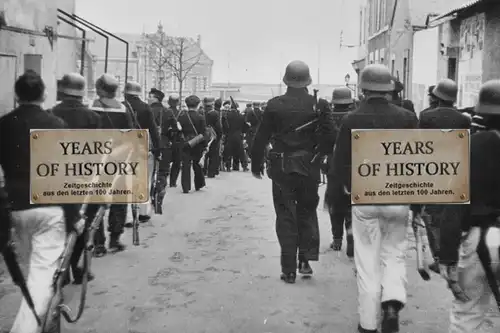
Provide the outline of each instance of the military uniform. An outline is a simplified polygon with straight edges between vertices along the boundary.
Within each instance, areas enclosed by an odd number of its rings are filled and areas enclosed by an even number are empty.
[[[484,83],[479,92],[479,101],[475,110],[483,118],[485,127],[482,131],[471,136],[470,149],[470,205],[450,205],[443,213],[444,217],[441,224],[440,272],[446,280],[455,297],[450,314],[450,333],[487,332],[498,332],[498,327],[492,327],[487,314],[491,308],[491,302],[494,297],[500,310],[499,282],[500,278],[500,227],[499,223],[500,211],[500,154],[500,81],[496,80]]]
[[[218,115],[219,119],[219,123],[221,130],[221,137],[219,143],[218,153],[217,160],[217,164],[218,166],[216,170],[216,175],[220,174],[219,173],[223,168],[223,159],[224,147],[226,139],[227,129],[228,129],[227,120],[223,113],[222,109],[221,111],[222,105],[222,101],[220,98],[216,100],[215,99],[214,108]]]
[[[169,183],[170,187],[176,187],[179,174],[181,170],[182,156],[182,149],[183,143],[182,132],[178,127],[176,131],[174,127],[174,129],[170,134],[170,138],[172,143],[171,150],[171,158],[170,181]],[[169,107],[168,110],[172,112],[177,123],[180,112],[178,107],[179,101],[179,97],[176,95],[171,95],[168,100]]]
[[[59,95],[62,101],[51,109],[52,114],[64,120],[68,128],[73,129],[97,129],[101,127],[101,118],[96,112],[92,111],[87,107],[83,105],[82,100],[85,95],[85,78],[79,74],[75,73],[71,73],[63,76],[58,86],[59,91]],[[83,277],[83,271],[78,266],[82,254],[85,246],[85,235],[83,234],[77,238],[73,251],[71,259],[71,265],[73,277],[76,284],[81,284]],[[93,281],[94,275],[89,273],[88,279]],[[87,221],[87,228],[90,221]]]
[[[430,109],[421,113],[419,123],[419,127],[423,129],[470,129],[471,125],[471,119],[459,112],[453,105],[457,98],[458,92],[458,86],[454,81],[446,79],[439,82],[434,88],[432,93],[437,100],[438,105],[435,109]],[[436,261],[439,257],[440,244],[439,239],[439,227],[443,220],[443,210],[449,205],[426,205],[423,212],[422,217],[426,227],[429,244],[432,253]]]
[[[243,115],[236,109],[232,109],[227,112],[225,118],[228,126],[226,136],[226,141],[224,149],[224,160],[226,171],[231,171],[231,165],[233,171],[238,171],[240,163],[244,170],[248,170],[248,162],[245,157],[243,142],[243,136],[248,128]]]
[[[315,103],[314,97],[308,94],[306,87],[312,82],[308,66],[301,61],[293,61],[287,67],[283,81],[288,87],[287,92],[268,101],[267,107],[263,114],[262,122],[257,132],[252,150],[252,173],[259,177],[262,172],[262,165],[266,147],[271,140],[273,149],[269,152],[270,166],[269,174],[272,180],[273,201],[276,213],[276,230],[281,248],[281,279],[287,283],[295,283],[297,267],[302,275],[312,275],[312,270],[308,261],[317,261],[319,256],[319,233],[317,211],[319,199],[318,190],[320,174],[320,161],[312,162],[316,153],[327,155],[333,148],[335,132],[328,102],[321,99],[317,103],[318,114],[314,107]],[[299,132],[293,130],[315,119],[319,119],[316,125],[309,126]]]
[[[354,245],[354,255],[357,272],[360,325],[357,330],[361,333],[377,332],[381,304],[383,309],[382,332],[399,332],[399,312],[406,302],[406,268],[405,257],[407,230],[410,207],[406,205],[362,205],[352,207],[352,222]],[[344,195],[338,189],[344,187],[351,193],[351,129],[414,129],[418,127],[418,120],[414,114],[389,102],[385,96],[394,89],[394,82],[388,69],[382,65],[369,65],[360,73],[360,88],[364,90],[365,98],[360,107],[345,116],[337,139],[327,191],[330,199],[330,210],[343,204]]]
[[[253,109],[250,109],[245,115],[245,123],[249,124],[249,128],[246,134],[246,142],[248,146],[248,151],[251,152],[253,143],[257,130],[257,129],[260,124],[262,120],[262,111],[260,108],[261,103],[257,102],[253,102]],[[251,159],[251,154],[249,154],[249,155]]]
[[[344,232],[344,221],[347,234],[347,248],[346,250],[348,257],[353,257],[353,245],[350,197],[345,191],[343,186],[336,190],[340,192],[339,197],[343,199],[341,204],[336,207],[338,209],[330,210],[329,212],[332,230],[333,240],[332,244],[329,246],[335,251],[341,251]],[[339,132],[343,118],[353,109],[353,103],[352,94],[350,89],[346,87],[335,88],[332,94],[333,114],[332,114],[336,132],[337,134]],[[329,164],[333,163],[333,148],[332,151],[328,156]],[[328,201],[328,198],[324,199]]]
[[[148,176],[150,189],[152,188],[153,172],[159,170],[155,169],[155,165],[160,157],[161,153],[160,138],[157,125],[152,112],[148,104],[142,101],[139,96],[142,94],[142,87],[137,82],[127,82],[124,91],[125,100],[123,103],[132,115],[136,122],[136,127],[149,130],[150,146],[152,149],[152,155],[149,156],[148,163]],[[139,205],[139,221],[142,222],[150,221],[152,209],[151,201]]]
[[[213,108],[215,100],[209,97],[204,99],[204,103],[206,107],[205,112],[206,125],[212,128],[216,135],[215,139],[208,148],[207,157],[205,161],[206,174],[209,178],[213,178],[217,173],[219,166],[219,155],[220,143],[222,139],[222,126],[219,113]]]
[[[115,97],[119,84],[115,78],[107,74],[103,74],[96,82],[96,88],[99,98],[93,102],[90,109],[98,114],[101,118],[101,129],[130,129],[135,127],[131,116],[125,107]],[[109,245],[110,249],[117,251],[121,251],[126,248],[119,240],[120,237],[124,230],[124,226],[126,221],[127,208],[127,204],[114,204],[110,206],[108,220],[108,231],[110,234],[110,240]],[[96,248],[94,254],[99,257],[106,254],[105,241],[106,240],[103,222],[101,222],[95,235],[95,242]],[[86,214],[89,222],[93,220],[99,208],[99,205],[89,205]]]
[[[182,128],[182,132],[185,140],[182,153],[181,180],[182,188],[184,193],[188,193],[191,189],[191,168],[193,169],[195,190],[197,191],[205,186],[205,180],[201,165],[199,164],[206,142],[201,142],[193,146],[189,146],[188,142],[199,135],[204,135],[206,132],[206,123],[204,117],[197,111],[196,107],[200,102],[199,98],[193,95],[186,98],[186,104],[189,109],[181,111],[178,120]]]
[[[172,132],[177,130],[177,122],[172,111],[172,110],[165,108],[162,103],[164,97],[164,93],[154,88],[150,92],[151,103],[150,107],[155,121],[158,127],[158,132],[160,136],[161,158],[158,164],[156,190],[158,193],[158,198],[159,204],[155,204],[159,210],[155,213],[162,214],[162,204],[166,191],[167,181],[170,171],[170,164],[172,160],[172,145],[171,138]]]
[[[27,279],[27,286],[32,297],[35,308],[39,317],[43,318],[48,310],[47,305],[53,296],[52,282],[60,261],[60,257],[63,253],[68,232],[74,229],[74,223],[79,221],[79,212],[81,205],[54,205],[30,204],[30,168],[30,129],[65,129],[66,125],[63,120],[45,111],[40,105],[43,101],[44,85],[42,78],[33,71],[27,71],[16,80],[15,91],[21,103],[18,107],[0,118],[0,165],[4,173],[5,189],[8,194],[8,200],[12,209],[11,214],[12,225],[18,235],[22,235],[16,242],[17,248],[30,254],[25,258],[29,261],[29,271]],[[38,332],[40,328],[37,323],[32,311],[23,297],[17,316],[10,331],[15,333]],[[1,221],[2,225],[7,222]]]

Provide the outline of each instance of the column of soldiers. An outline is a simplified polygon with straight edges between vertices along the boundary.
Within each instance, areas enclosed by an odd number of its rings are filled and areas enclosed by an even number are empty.
[[[101,205],[88,205],[83,218],[80,214],[81,205],[32,205],[29,200],[30,182],[30,129],[124,129],[141,128],[149,130],[151,146],[148,169],[152,180],[153,165],[158,165],[157,183],[152,185],[158,191],[159,209],[153,213],[162,214],[161,205],[168,185],[175,188],[180,173],[183,192],[188,193],[191,189],[191,167],[194,172],[194,189],[199,190],[205,186],[205,178],[199,161],[206,150],[208,155],[207,176],[212,177],[219,173],[219,146],[224,133],[228,139],[228,158],[239,157],[233,150],[242,145],[234,136],[242,131],[244,121],[235,116],[234,110],[228,108],[227,117],[221,110],[222,101],[203,100],[207,111],[200,115],[198,108],[202,101],[195,95],[185,98],[187,110],[179,110],[179,96],[173,95],[168,98],[168,109],[161,105],[165,95],[157,89],[151,89],[148,96],[149,104],[141,100],[142,88],[137,82],[128,82],[123,90],[124,102],[118,101],[119,83],[112,75],[104,74],[95,82],[97,97],[90,106],[85,105],[86,79],[78,73],[65,74],[58,84],[58,96],[60,100],[53,108],[46,110],[42,108],[47,94],[43,80],[36,72],[28,71],[17,79],[14,89],[19,107],[0,118],[0,165],[4,173],[6,198],[2,197],[1,207],[9,210],[12,226],[21,237],[22,248],[31,249],[30,269],[27,284],[38,318],[44,317],[52,294],[53,278],[63,251],[68,233],[74,230],[79,234],[70,261],[71,274],[74,284],[81,284],[84,279],[84,271],[79,265],[86,241],[86,231]],[[102,257],[109,251],[118,252],[125,250],[125,245],[120,241],[127,219],[127,204],[111,204],[108,210],[107,230],[109,234],[109,241],[107,245],[103,220],[99,225],[95,238],[95,256]],[[25,298],[22,303],[11,332],[22,333],[38,331],[38,322]],[[139,207],[139,222],[148,222],[153,212],[151,202]],[[2,227],[0,231],[1,250],[9,242],[10,228]],[[210,141],[207,126],[213,129],[214,137]],[[93,273],[87,272],[87,282],[95,278]],[[64,284],[71,282],[69,273]]]

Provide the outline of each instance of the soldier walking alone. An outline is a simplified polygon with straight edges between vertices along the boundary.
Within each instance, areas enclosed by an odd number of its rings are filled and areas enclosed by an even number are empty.
[[[360,320],[358,331],[362,333],[373,333],[377,332],[381,304],[383,310],[382,333],[392,333],[399,332],[399,312],[404,306],[407,300],[406,289],[406,269],[405,256],[407,231],[410,208],[408,205],[358,205],[352,207],[352,224],[354,244],[354,255],[357,272],[359,312]],[[394,82],[387,67],[378,64],[368,66],[360,73],[360,87],[363,91],[365,98],[360,107],[345,116],[338,135],[333,158],[333,164],[329,171],[328,193],[330,209],[334,210],[344,205],[344,194],[337,190],[344,187],[351,193],[351,129],[414,129],[418,127],[418,120],[414,114],[389,102],[387,95],[394,91]]]
[[[182,155],[182,149],[183,145],[182,132],[179,127],[176,132],[174,128],[171,134],[170,132],[172,145],[171,148],[171,160],[172,162],[170,172],[170,177],[169,186],[173,188],[177,186],[177,182],[179,174],[181,169]],[[171,94],[168,99],[169,110],[173,113],[175,119],[178,120],[180,112],[179,105],[179,96],[175,94]]]
[[[310,276],[313,272],[309,262],[319,260],[319,234],[317,208],[319,201],[318,191],[320,176],[320,158],[313,162],[315,154],[327,155],[333,148],[335,134],[331,112],[327,101],[322,99],[318,101],[306,91],[312,81],[308,65],[301,61],[294,61],[287,65],[283,81],[288,86],[286,94],[270,99],[263,114],[262,122],[257,132],[252,149],[251,171],[254,176],[260,179],[263,172],[262,167],[266,147],[271,140],[274,145],[269,153],[270,167],[269,174],[272,181],[273,198],[276,215],[276,230],[281,248],[281,279],[287,283],[295,283],[298,265],[300,274]],[[307,126],[302,132],[295,129],[310,122],[317,119],[311,126]]]
[[[208,178],[213,178],[216,176],[219,165],[219,154],[220,142],[222,138],[222,128],[219,114],[214,108],[215,99],[212,97],[207,97],[203,100],[205,107],[205,115],[206,123],[207,127],[211,127],[214,131],[216,135],[215,139],[208,148],[207,156],[205,164],[206,164],[206,174]]]

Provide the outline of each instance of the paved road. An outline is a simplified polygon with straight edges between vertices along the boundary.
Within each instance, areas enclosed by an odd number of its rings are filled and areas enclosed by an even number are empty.
[[[274,229],[274,217],[269,180],[256,181],[249,173],[222,174],[219,179],[209,179],[207,189],[187,195],[175,188],[164,201],[167,215],[155,217],[151,222],[141,227],[141,247],[129,246],[128,251],[93,260],[93,269],[98,278],[90,285],[87,310],[78,325],[66,325],[65,332],[74,333],[147,333],[172,332],[195,333],[308,333],[355,332],[357,324],[356,284],[352,264],[343,254],[329,251],[330,231],[327,213],[320,212],[322,236],[322,254],[319,263],[313,264],[314,278],[310,280],[300,280],[294,285],[283,284],[279,279],[279,250]],[[408,267],[409,275],[409,303],[402,313],[402,332],[445,332],[448,320],[447,310],[451,297],[442,280],[434,275],[431,282],[423,282],[416,273],[412,251],[408,251]],[[0,286],[0,332],[11,324],[19,302],[19,293],[5,280]],[[79,295],[72,285],[65,293],[74,305]],[[124,237],[126,243],[131,245],[131,234],[128,230]]]

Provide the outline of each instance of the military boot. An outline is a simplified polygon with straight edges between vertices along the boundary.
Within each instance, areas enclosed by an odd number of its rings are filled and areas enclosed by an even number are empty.
[[[381,329],[381,333],[399,333],[399,311],[402,309],[403,305],[401,302],[393,300],[387,301],[382,303],[383,316],[382,321]]]
[[[161,215],[162,215],[163,211],[162,206],[164,198],[166,194],[166,190],[163,190],[158,194],[157,199],[158,201],[155,206],[155,213]]]
[[[290,272],[292,273],[282,273],[280,277],[280,279],[286,283],[290,284],[294,284],[296,280],[296,273],[294,272]]]
[[[119,237],[120,239],[120,235],[118,234],[111,234],[110,237],[109,245],[109,249],[113,251],[114,252],[120,252],[125,250],[126,246],[120,242]]]
[[[309,260],[307,260],[303,258],[299,258],[298,266],[299,270],[299,273],[305,276],[311,276],[313,273],[313,271],[308,261]]]
[[[341,251],[342,245],[342,239],[334,239],[332,243],[330,244],[330,248],[334,250],[335,251]]]
[[[347,241],[346,254],[348,258],[353,258],[354,256],[354,245],[353,236],[352,234],[348,234],[346,238]]]

